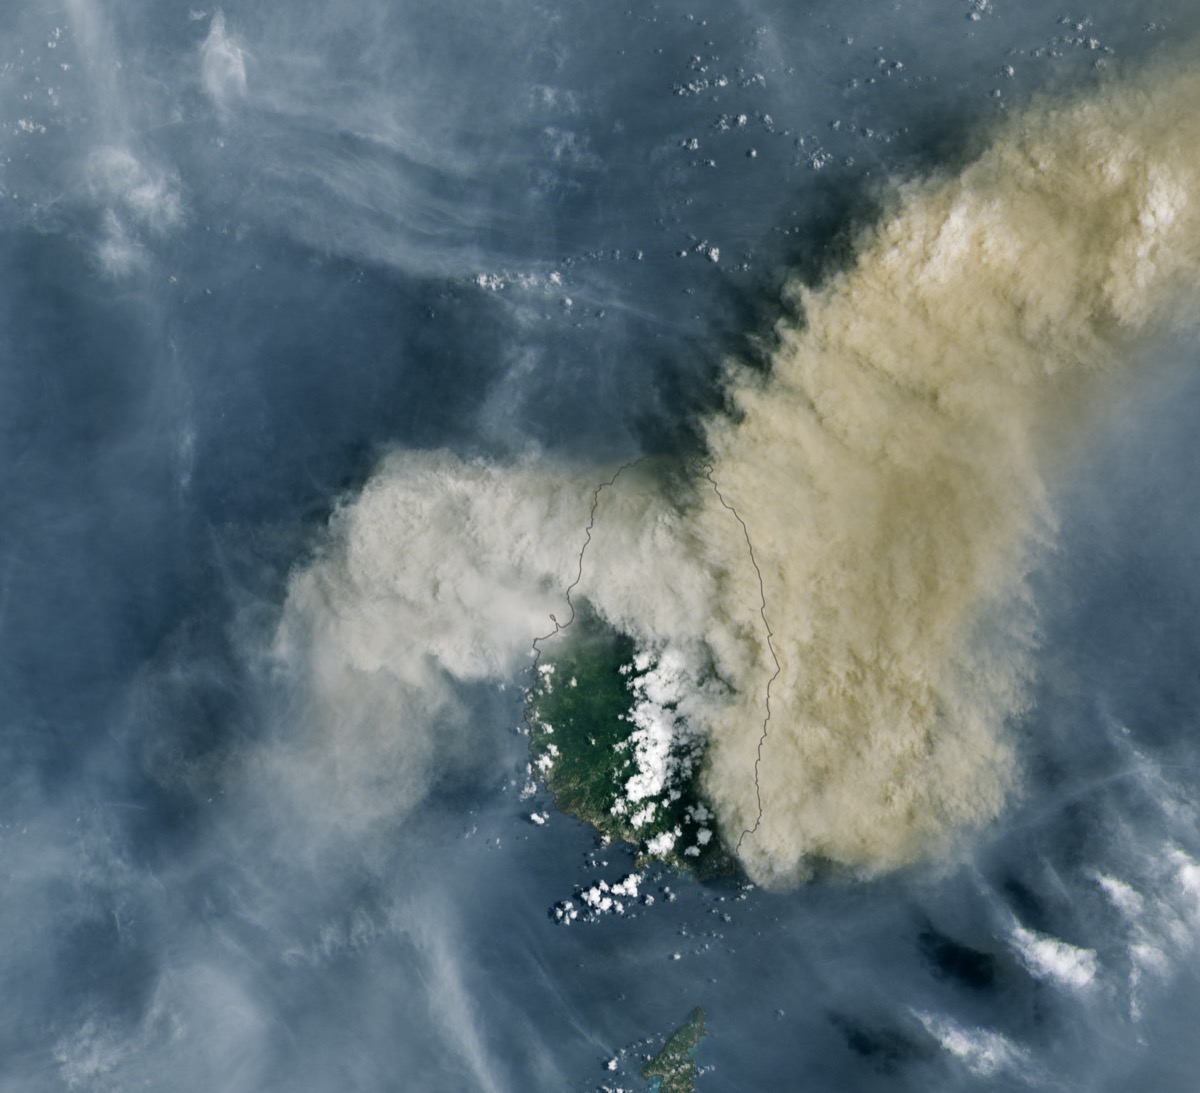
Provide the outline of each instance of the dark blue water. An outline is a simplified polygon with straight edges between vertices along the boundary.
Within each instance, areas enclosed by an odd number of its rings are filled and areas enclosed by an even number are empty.
[[[1099,3],[1070,14],[1035,3],[695,3],[616,7],[579,3],[228,3],[221,12],[173,3],[21,0],[0,11],[0,1087],[13,1090],[639,1090],[637,1045],[671,1031],[699,1003],[709,1015],[700,1090],[1193,1089],[1200,933],[1200,673],[1196,352],[1185,341],[1157,351],[1056,488],[1060,544],[1034,577],[1044,638],[1038,698],[1018,731],[1027,769],[1021,799],[953,859],[866,884],[827,879],[784,895],[651,875],[636,915],[559,928],[547,912],[579,885],[628,873],[630,859],[559,814],[537,828],[520,793],[525,760],[518,686],[463,690],[469,759],[438,773],[415,812],[343,825],[319,788],[289,774],[313,758],[293,690],[266,656],[292,570],[311,556],[331,513],[392,449],[446,447],[465,457],[512,458],[531,451],[578,465],[695,448],[697,416],[719,404],[718,370],[776,318],[783,274],[836,268],[887,176],[955,169],[999,115],[1039,94],[1066,95],[1190,39],[1188,5]]]

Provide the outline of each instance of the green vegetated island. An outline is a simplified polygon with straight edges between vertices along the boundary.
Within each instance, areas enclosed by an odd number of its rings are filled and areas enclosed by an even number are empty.
[[[706,1034],[704,1010],[698,1007],[691,1012],[688,1022],[673,1033],[660,1052],[642,1068],[641,1077],[651,1082],[656,1093],[694,1093],[698,1074],[698,1068],[695,1057],[698,1046]]]
[[[637,847],[639,865],[656,859],[681,872],[707,878],[733,872],[733,862],[721,838],[713,810],[702,799],[698,787],[705,746],[703,735],[678,713],[682,688],[696,683],[670,655],[638,650],[631,638],[608,627],[584,601],[570,626],[548,643],[538,661],[527,710],[533,771],[551,791],[557,808],[595,827],[603,841],[625,841]]]
[[[637,847],[639,865],[657,860],[682,873],[711,878],[733,872],[733,861],[722,842],[714,813],[699,793],[698,782],[704,756],[704,738],[679,715],[680,688],[694,683],[668,656],[637,649],[632,639],[606,625],[585,603],[580,603],[569,629],[555,637],[539,657],[527,711],[533,771],[552,793],[557,808],[593,826],[604,842],[625,841]],[[704,1011],[697,1007],[640,1072],[656,1093],[694,1093],[698,1074],[695,1053],[706,1032]]]

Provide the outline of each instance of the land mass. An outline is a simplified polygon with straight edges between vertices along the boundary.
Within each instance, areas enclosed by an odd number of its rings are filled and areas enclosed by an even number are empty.
[[[681,871],[707,877],[729,874],[734,867],[718,830],[715,814],[698,793],[698,782],[704,750],[704,737],[679,718],[672,702],[650,703],[648,681],[657,674],[655,691],[661,692],[665,668],[651,654],[638,650],[632,640],[601,622],[585,603],[580,605],[570,633],[556,639],[556,648],[540,657],[527,709],[533,770],[554,796],[556,807],[595,827],[604,841],[627,841],[638,848],[639,862],[659,860]]]
[[[658,1093],[694,1093],[698,1074],[695,1053],[701,1041],[706,1035],[705,1014],[702,1008],[698,1007],[691,1012],[688,1022],[673,1033],[659,1053],[644,1066],[641,1072],[642,1078],[652,1082],[652,1088]]]

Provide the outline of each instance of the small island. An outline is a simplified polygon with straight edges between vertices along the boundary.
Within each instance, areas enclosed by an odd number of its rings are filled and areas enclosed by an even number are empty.
[[[691,1012],[687,1023],[674,1032],[658,1054],[642,1068],[641,1077],[652,1082],[652,1089],[657,1093],[694,1093],[698,1074],[695,1053],[706,1032],[704,1010],[698,1007]]]

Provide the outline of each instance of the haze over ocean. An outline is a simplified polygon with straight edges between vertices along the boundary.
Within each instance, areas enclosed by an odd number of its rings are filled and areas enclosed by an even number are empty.
[[[605,5],[577,3],[177,3],[18,0],[0,18],[0,1089],[641,1091],[640,1061],[698,1005],[706,1012],[698,1090],[1193,1090],[1200,1000],[1200,529],[1194,423],[1200,410],[1200,80],[1194,62],[1200,12],[1182,1],[1051,10],[1033,0]],[[553,629],[574,596],[653,655],[709,751],[700,784],[745,874],[704,884],[650,867],[625,914],[560,926],[553,906],[634,870],[629,847],[605,847],[528,782],[524,705],[535,638]]]

